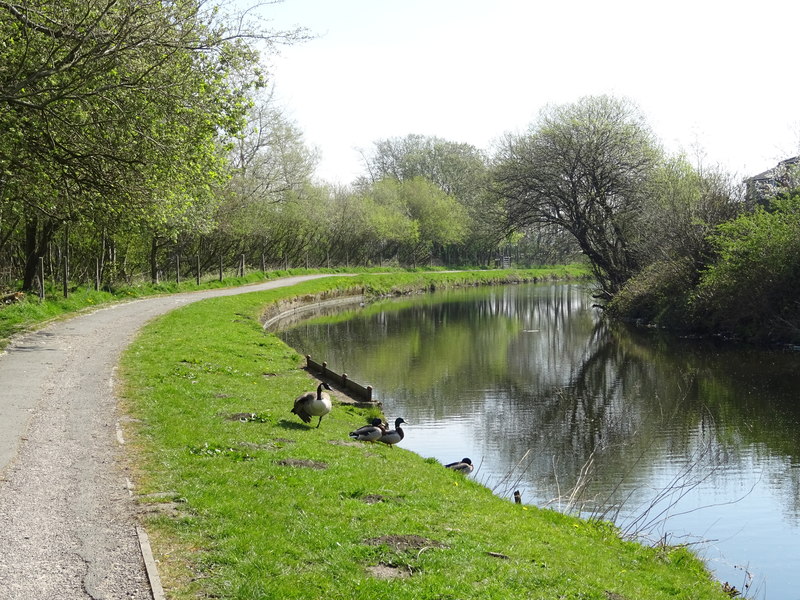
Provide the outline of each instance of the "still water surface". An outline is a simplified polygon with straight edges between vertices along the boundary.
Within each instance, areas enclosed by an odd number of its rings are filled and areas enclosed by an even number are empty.
[[[470,456],[477,468],[471,476],[510,500],[513,490],[521,490],[523,502],[612,519],[627,533],[652,541],[691,545],[720,580],[729,582],[752,599],[800,600],[800,353],[760,350],[666,336],[655,331],[631,329],[601,321],[584,286],[565,284],[494,287],[442,292],[313,317],[294,324],[284,323],[278,333],[288,344],[360,382],[372,385],[390,422],[400,415],[409,423],[401,446],[444,463]]]

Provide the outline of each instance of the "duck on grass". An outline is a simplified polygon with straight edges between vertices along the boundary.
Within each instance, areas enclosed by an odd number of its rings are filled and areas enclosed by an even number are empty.
[[[323,388],[331,391],[331,387],[325,382],[321,382],[318,386],[316,392],[310,391],[304,393],[295,399],[293,409],[290,411],[295,414],[305,423],[310,423],[313,417],[319,417],[317,428],[320,426],[322,417],[330,413],[332,406],[330,395],[323,391]]]

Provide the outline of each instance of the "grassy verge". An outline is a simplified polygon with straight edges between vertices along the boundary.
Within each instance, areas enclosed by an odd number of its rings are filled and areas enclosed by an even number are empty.
[[[468,598],[594,599],[599,600],[718,599],[727,597],[690,552],[681,548],[651,548],[620,540],[612,527],[502,500],[480,485],[400,447],[350,443],[346,433],[366,422],[371,413],[337,403],[318,429],[303,424],[289,412],[294,397],[314,384],[300,367],[301,356],[272,335],[264,333],[258,320],[266,307],[286,297],[331,295],[353,286],[373,294],[480,282],[480,274],[396,274],[317,280],[289,288],[203,301],[170,313],[147,326],[125,354],[122,365],[124,408],[133,418],[125,435],[131,439],[137,490],[169,599],[208,597],[235,599],[343,598],[443,599]]]

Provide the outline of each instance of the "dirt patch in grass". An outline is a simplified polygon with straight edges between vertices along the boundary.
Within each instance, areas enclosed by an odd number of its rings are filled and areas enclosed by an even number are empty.
[[[388,535],[375,538],[370,538],[364,541],[365,544],[372,545],[385,545],[397,551],[404,551],[410,549],[435,548],[444,548],[447,546],[440,542],[415,535]]]
[[[386,501],[385,497],[379,494],[369,494],[361,497],[361,501],[368,504],[375,504]]]
[[[303,459],[282,459],[284,460],[277,461],[280,466],[286,466],[304,468],[309,468],[317,470],[324,470],[328,468],[327,464],[323,462]]]
[[[182,509],[186,506],[182,503],[170,502],[160,502],[158,503],[151,503],[143,504],[138,507],[139,514],[144,515],[162,515],[173,519],[177,519],[185,516],[188,514]]]
[[[365,444],[362,442],[353,441],[335,440],[330,440],[329,443],[336,446],[357,447],[362,446]]]
[[[342,494],[342,499],[347,498],[360,501],[366,504],[375,504],[383,502],[391,502],[402,503],[405,499],[400,496],[387,496],[382,494],[370,493],[366,493],[366,491],[359,490],[348,494]]]
[[[386,564],[380,564],[367,567],[367,571],[373,576],[379,579],[384,579],[405,578],[410,577],[411,573],[407,568],[402,568]]]

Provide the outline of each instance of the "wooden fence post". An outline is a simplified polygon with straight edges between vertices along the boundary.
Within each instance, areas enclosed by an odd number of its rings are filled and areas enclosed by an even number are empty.
[[[99,291],[100,289],[100,260],[99,258],[95,258],[95,291]]]
[[[69,227],[68,223],[65,227],[64,240],[64,248],[63,257],[64,261],[63,270],[63,297],[68,298],[68,288],[69,266]]]
[[[44,300],[45,295],[44,286],[44,257],[40,255],[38,262],[38,274],[39,292],[39,296],[40,302]]]
[[[219,260],[219,281],[222,282],[223,280],[223,259],[222,255],[220,255]]]
[[[196,283],[199,287],[201,278],[200,271],[201,267],[200,262],[200,257],[199,252],[196,257]]]
[[[176,284],[180,285],[180,255],[176,253]]]

